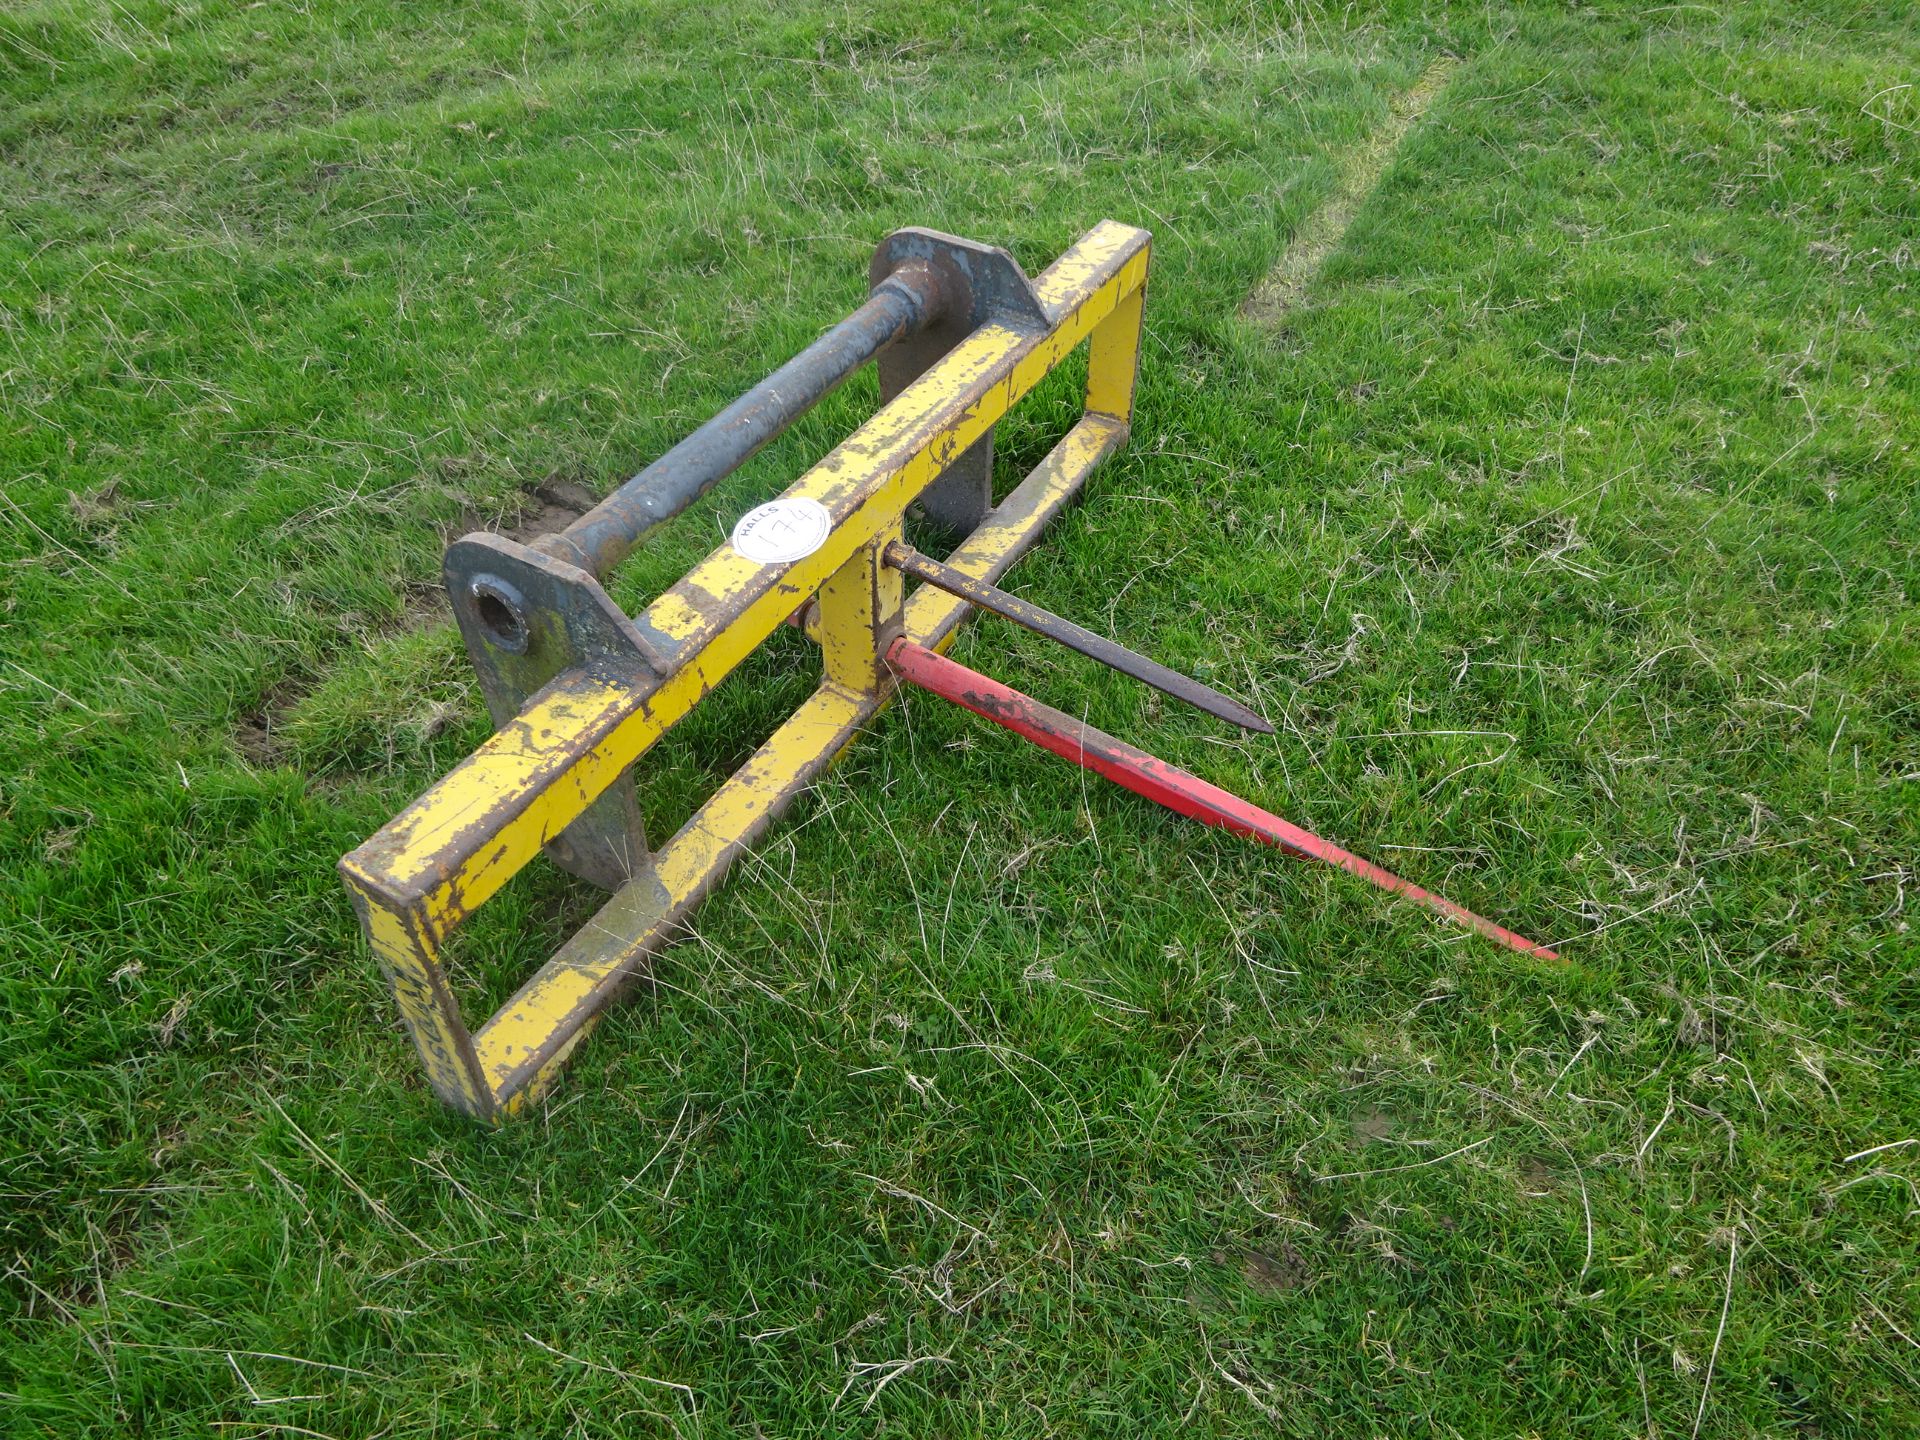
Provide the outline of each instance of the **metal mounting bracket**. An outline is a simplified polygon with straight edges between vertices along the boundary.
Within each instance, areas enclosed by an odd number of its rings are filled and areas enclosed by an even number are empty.
[[[499,535],[479,531],[450,544],[442,563],[446,590],[496,729],[519,717],[531,698],[565,672],[580,670],[634,684],[669,672],[672,648],[656,642],[618,608],[593,575]],[[650,856],[630,771],[544,847],[552,860],[562,868],[605,889],[617,889],[642,872]]]
[[[1031,283],[1009,251],[928,229],[910,226],[890,234],[876,249],[870,267],[870,284],[876,288],[903,265],[919,260],[935,272],[944,302],[938,317],[915,334],[895,342],[878,356],[882,403],[887,403],[981,325],[995,323],[1017,331],[1045,331],[1053,322]],[[917,512],[935,525],[954,534],[971,533],[992,507],[992,430],[946,465],[940,477],[921,493]]]

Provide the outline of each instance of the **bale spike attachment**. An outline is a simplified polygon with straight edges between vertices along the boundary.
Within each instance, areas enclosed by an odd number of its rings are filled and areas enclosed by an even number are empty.
[[[1146,231],[1103,221],[1032,280],[1004,250],[927,230],[902,229],[879,244],[870,267],[868,300],[794,359],[639,473],[564,532],[529,545],[481,532],[454,541],[442,562],[450,601],[497,733],[339,864],[342,876],[435,1092],[450,1108],[494,1123],[543,1096],[610,1000],[682,931],[687,917],[739,856],[893,698],[900,676],[945,694],[1176,810],[1340,866],[1533,955],[1550,953],[1227,794],[940,659],[973,604],[1010,617],[1251,730],[1271,729],[1246,707],[994,587],[1130,431],[1150,247]],[[664,845],[649,846],[635,788],[635,763],[785,621],[799,618],[821,649],[819,687]],[[635,616],[614,604],[600,581],[656,528],[685,509],[870,359],[879,366],[883,408],[774,500],[741,516],[729,540]],[[612,892],[602,907],[481,1027],[468,1029],[441,956],[450,934],[539,854]],[[1038,466],[993,506],[992,439],[997,422],[1084,342],[1088,349],[1084,413]],[[943,562],[904,544],[910,516],[961,537]]]

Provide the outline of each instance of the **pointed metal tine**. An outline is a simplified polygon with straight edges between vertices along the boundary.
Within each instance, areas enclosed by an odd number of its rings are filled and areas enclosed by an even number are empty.
[[[990,720],[1037,745],[1183,816],[1237,833],[1296,856],[1320,860],[1467,927],[1510,950],[1558,962],[1558,953],[1382,868],[1235,795],[901,636],[888,647],[887,662],[902,679]]]
[[[1273,734],[1275,728],[1251,709],[1213,688],[1136,653],[1055,614],[927,556],[901,541],[889,543],[883,555],[886,563],[915,578],[1059,642],[1076,651],[1226,721],[1258,733]]]

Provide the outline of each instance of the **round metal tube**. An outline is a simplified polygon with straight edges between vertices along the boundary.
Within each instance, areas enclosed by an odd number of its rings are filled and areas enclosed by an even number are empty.
[[[725,408],[560,533],[535,541],[533,547],[600,577],[612,569],[655,528],[681,513],[716,483],[736,469],[888,345],[921,329],[938,314],[940,298],[932,270],[922,263],[905,264],[875,288],[866,302],[782,367]]]
[[[987,582],[923,554],[901,541],[888,543],[882,555],[887,564],[989,612],[1001,616],[1226,721],[1263,734],[1274,734],[1274,728],[1256,713],[1212,687],[1162,665]]]

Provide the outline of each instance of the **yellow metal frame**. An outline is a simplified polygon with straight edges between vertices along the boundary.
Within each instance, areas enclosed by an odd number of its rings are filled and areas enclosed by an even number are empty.
[[[642,630],[673,647],[669,673],[636,685],[582,668],[562,674],[492,738],[340,864],[340,870],[436,1093],[455,1110],[496,1122],[544,1094],[603,1006],[776,816],[891,698],[892,682],[880,657],[894,635],[944,649],[965,612],[967,602],[926,586],[904,596],[899,572],[880,563],[885,544],[900,536],[906,506],[1082,342],[1090,340],[1085,415],[948,559],[956,569],[991,582],[1024,552],[1095,467],[1128,439],[1150,248],[1148,232],[1108,221],[1093,228],[1032,283],[1050,323],[1044,330],[988,323],[975,330],[784,493],[824,504],[834,523],[822,548],[792,563],[759,564],[723,544],[635,619]],[[476,1032],[466,1027],[438,955],[445,938],[576,818],[761,642],[811,598],[808,632],[821,644],[824,676],[817,690],[597,914]]]

